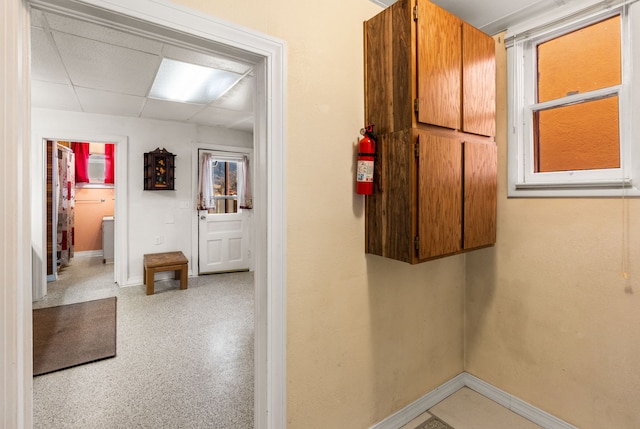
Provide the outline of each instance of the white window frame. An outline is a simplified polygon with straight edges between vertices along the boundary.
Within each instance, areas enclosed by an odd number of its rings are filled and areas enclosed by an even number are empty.
[[[640,131],[640,127],[635,125],[632,114],[634,103],[638,108],[638,101],[634,102],[633,81],[633,62],[640,62],[632,56],[640,57],[640,43],[634,43],[633,25],[640,26],[640,9],[630,5],[638,0],[617,1],[583,1],[569,7],[564,7],[508,31],[505,38],[507,47],[509,108],[508,113],[508,197],[588,197],[611,196],[640,196],[640,147],[633,147],[634,131]],[[601,98],[618,94],[619,108],[620,168],[610,169],[535,173],[534,168],[534,135],[533,112],[556,106]],[[621,18],[621,36],[622,84],[616,86],[563,98],[561,103],[555,100],[537,104],[537,45],[544,42],[619,14]]]

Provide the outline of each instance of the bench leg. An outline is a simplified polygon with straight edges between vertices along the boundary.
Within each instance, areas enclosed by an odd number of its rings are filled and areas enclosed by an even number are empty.
[[[146,294],[149,295],[153,295],[154,293],[154,278],[155,270],[153,269],[145,268],[145,274]]]
[[[180,289],[187,289],[188,287],[188,282],[187,277],[188,273],[187,266],[189,265],[185,264],[180,271]],[[176,273],[177,275],[177,270]]]

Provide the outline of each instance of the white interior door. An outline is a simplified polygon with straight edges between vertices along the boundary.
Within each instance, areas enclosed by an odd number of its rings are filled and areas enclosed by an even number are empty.
[[[249,221],[250,217],[247,210],[240,209],[238,201],[243,189],[242,155],[229,153],[200,150],[201,169],[204,154],[210,154],[211,169],[208,175],[211,179],[211,193],[209,198],[211,207],[207,210],[199,210],[199,274],[208,273],[249,270]]]

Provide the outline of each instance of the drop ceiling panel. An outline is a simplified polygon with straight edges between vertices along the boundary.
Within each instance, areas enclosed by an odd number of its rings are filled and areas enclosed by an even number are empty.
[[[81,108],[70,86],[63,84],[40,81],[35,80],[31,82],[31,99],[32,107],[76,111],[81,111]]]
[[[221,108],[239,111],[244,111],[251,112],[253,109],[253,94],[255,90],[255,79],[252,77],[246,77],[240,81],[234,87],[221,97],[213,102],[211,106]]]
[[[96,24],[75,19],[51,13],[45,13],[45,17],[51,29],[55,31],[65,33],[92,40],[153,54],[160,55],[162,50],[163,44],[160,42]]]
[[[53,32],[53,36],[66,67],[73,85],[139,96],[145,96],[155,75],[160,60],[159,56],[113,45],[59,32]]]
[[[229,128],[247,132],[252,133],[253,131],[254,116],[252,114],[244,118],[237,122],[233,123],[227,124],[226,128]]]
[[[185,49],[180,47],[170,45],[166,45],[163,50],[163,55],[168,58],[215,69],[234,72],[240,74],[244,74],[252,68],[252,65],[218,56],[212,56],[211,54],[207,54]]]
[[[253,114],[251,113],[218,108],[214,107],[208,107],[193,117],[192,121],[205,125],[231,128],[231,125],[240,124],[253,119]]]
[[[57,52],[52,45],[47,37],[46,33],[40,28],[34,28],[31,34],[31,39],[32,51],[39,53],[32,57],[32,62],[31,67],[32,71],[31,75],[32,79],[58,83],[67,83],[67,76],[62,62]]]
[[[41,11],[36,9],[32,9],[31,11],[30,22],[31,26],[34,27],[41,28],[45,26],[44,16],[44,12]]]
[[[78,98],[83,109],[83,111],[88,112],[121,116],[130,116],[137,117],[143,108],[145,101],[145,97],[134,96],[84,88],[76,88]]]
[[[147,99],[147,101],[142,112],[141,117],[166,120],[187,121],[203,109],[204,106],[191,104],[170,102],[168,101],[152,99]]]

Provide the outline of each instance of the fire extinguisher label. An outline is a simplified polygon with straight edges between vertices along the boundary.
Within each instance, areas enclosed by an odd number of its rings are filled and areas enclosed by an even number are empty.
[[[359,160],[357,163],[357,182],[373,182],[374,162],[369,160]]]

